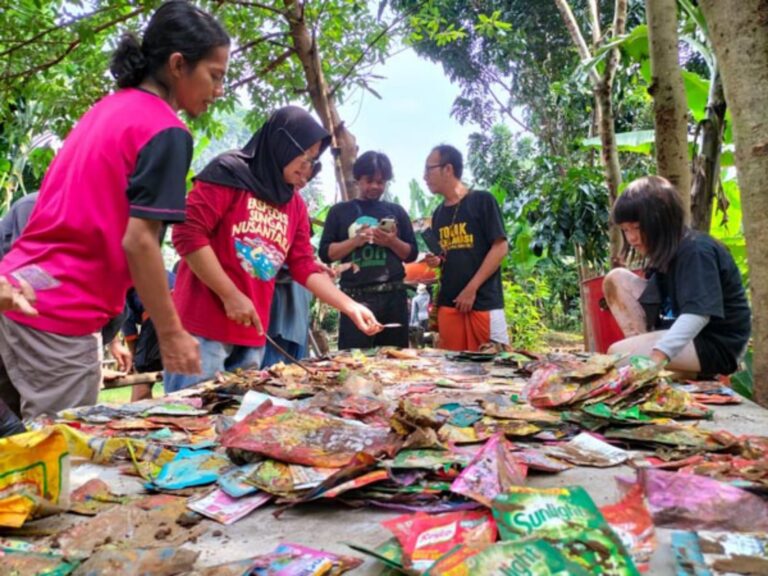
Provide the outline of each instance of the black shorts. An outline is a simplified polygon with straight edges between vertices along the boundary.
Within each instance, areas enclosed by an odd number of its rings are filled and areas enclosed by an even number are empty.
[[[718,342],[700,333],[694,339],[693,343],[700,362],[701,370],[700,374],[709,376],[713,376],[718,374],[727,375],[735,372],[738,368],[738,360],[731,352]]]

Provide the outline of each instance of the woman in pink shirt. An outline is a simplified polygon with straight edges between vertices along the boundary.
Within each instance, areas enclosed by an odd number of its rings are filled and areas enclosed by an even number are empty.
[[[361,331],[371,335],[382,329],[369,309],[351,299],[337,288],[316,262],[310,242],[309,215],[298,190],[320,171],[319,157],[330,143],[330,135],[305,110],[289,105],[275,112],[242,150],[226,153],[216,158],[197,176],[188,200],[187,221],[174,227],[173,242],[183,261],[180,267],[174,291],[174,299],[185,329],[197,336],[201,346],[202,376],[184,376],[167,369],[164,383],[167,393],[215,376],[216,372],[261,365],[276,275],[284,264],[292,277],[323,301],[337,308],[349,317]]]
[[[184,330],[171,300],[160,250],[161,231],[165,223],[183,221],[185,212],[186,176],[192,154],[192,138],[177,112],[182,110],[192,117],[202,114],[222,93],[231,39],[214,17],[182,0],[163,4],[150,19],[141,42],[131,34],[123,36],[112,59],[111,70],[120,89],[95,104],[76,124],[45,175],[38,200],[23,233],[0,263],[0,274],[13,282],[27,280],[37,292],[37,316],[11,312],[0,317],[0,397],[17,413],[25,417],[54,413],[64,408],[96,403],[101,375],[100,328],[121,311],[128,288],[133,284],[157,326],[163,362],[169,369],[186,374],[201,371],[197,340]]]

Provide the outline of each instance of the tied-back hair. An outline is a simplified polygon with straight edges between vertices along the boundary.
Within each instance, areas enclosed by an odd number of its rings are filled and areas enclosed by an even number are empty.
[[[364,175],[373,178],[376,174],[380,174],[385,181],[389,181],[393,179],[393,169],[390,160],[385,154],[375,151],[367,151],[358,157],[353,166],[353,176],[356,181],[361,179]]]
[[[612,221],[617,226],[624,223],[638,223],[643,242],[646,249],[646,261],[648,266],[666,272],[678,249],[680,243],[687,231],[684,221],[685,215],[678,191],[668,180],[658,176],[648,176],[632,181],[615,203],[612,212]],[[622,255],[626,258],[629,254],[631,247],[622,233],[623,242]]]
[[[181,53],[190,69],[194,68],[197,63],[209,56],[215,48],[231,45],[229,35],[218,21],[208,13],[183,0],[170,0],[158,8],[149,21],[141,41],[132,33],[124,33],[111,59],[110,71],[120,88],[137,86],[149,75],[166,88],[165,83],[158,75],[174,52]]]
[[[461,152],[453,146],[446,144],[441,144],[433,148],[433,152],[437,151],[440,157],[440,165],[451,165],[453,168],[453,172],[456,179],[461,179],[463,172],[463,158]]]

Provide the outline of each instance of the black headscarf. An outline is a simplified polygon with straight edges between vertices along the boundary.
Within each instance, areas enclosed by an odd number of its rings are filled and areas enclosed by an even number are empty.
[[[210,183],[247,190],[260,199],[273,204],[280,205],[286,204],[293,196],[294,188],[284,181],[283,168],[317,142],[321,141],[320,154],[330,145],[331,135],[306,111],[296,106],[286,106],[273,113],[267,121],[254,135],[244,148],[224,153],[216,157],[197,175],[196,179]],[[310,179],[320,171],[320,165],[316,164]]]

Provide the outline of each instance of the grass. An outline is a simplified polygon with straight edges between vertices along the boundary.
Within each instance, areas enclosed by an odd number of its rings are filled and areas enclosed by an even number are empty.
[[[547,348],[551,350],[556,349],[567,351],[582,351],[584,346],[583,335],[580,333],[549,331],[544,336],[544,341]]]
[[[132,389],[134,387],[128,386],[118,388],[102,390],[99,394],[98,399],[98,403],[102,403],[117,404],[130,402]],[[152,393],[153,399],[163,395],[164,395],[164,391],[162,382],[158,382],[153,385]]]

